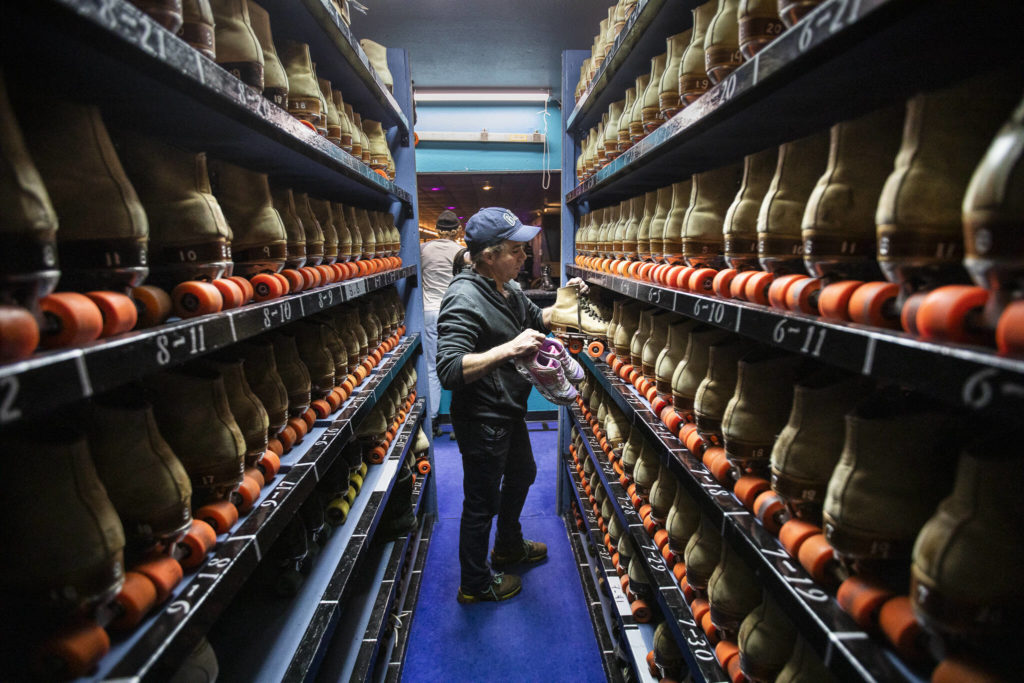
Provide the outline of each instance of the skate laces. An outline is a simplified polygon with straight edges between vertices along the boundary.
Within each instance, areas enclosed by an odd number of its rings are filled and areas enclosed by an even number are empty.
[[[602,315],[600,310],[595,303],[586,297],[582,296],[579,299],[580,309],[588,314],[590,317],[603,322],[607,322],[607,319]]]

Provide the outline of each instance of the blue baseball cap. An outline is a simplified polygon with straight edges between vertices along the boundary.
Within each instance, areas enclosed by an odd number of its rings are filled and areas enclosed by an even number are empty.
[[[471,253],[477,253],[483,249],[500,243],[505,240],[509,240],[517,242],[525,242],[530,240],[540,232],[540,226],[524,226],[516,215],[506,208],[496,207],[488,207],[480,210],[467,221],[465,229],[465,239]]]

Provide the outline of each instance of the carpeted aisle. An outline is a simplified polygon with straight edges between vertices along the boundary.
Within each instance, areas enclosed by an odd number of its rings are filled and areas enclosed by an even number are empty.
[[[521,516],[525,537],[547,543],[550,552],[547,561],[522,572],[523,590],[518,596],[500,603],[461,605],[455,600],[459,582],[458,535],[462,501],[462,458],[446,427],[445,433],[433,441],[440,516],[435,526],[413,622],[403,679],[413,683],[424,681],[604,681],[600,657],[565,528],[556,511],[557,421],[529,424],[538,473]]]

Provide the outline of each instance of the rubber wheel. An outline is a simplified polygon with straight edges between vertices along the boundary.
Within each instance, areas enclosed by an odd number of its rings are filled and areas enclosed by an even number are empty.
[[[876,584],[870,580],[859,576],[853,576],[842,582],[837,591],[836,599],[842,609],[849,614],[858,625],[865,629],[871,629],[877,621],[878,612],[883,604],[894,596],[892,591]]]
[[[804,541],[814,535],[823,533],[821,528],[815,525],[805,521],[797,519],[790,519],[784,523],[779,531],[779,540],[792,558],[798,558],[799,550]]]
[[[879,624],[884,634],[900,655],[909,660],[916,661],[923,658],[920,644],[922,635],[922,628],[915,616],[910,598],[906,596],[897,596],[884,603],[879,612]]]
[[[624,362],[621,366],[618,373],[619,377],[625,380],[630,374],[634,372],[633,366],[629,362]]]
[[[842,280],[821,288],[818,299],[818,308],[822,317],[826,319],[844,322],[850,321],[850,301],[857,289],[866,284],[862,281],[854,280]]]
[[[299,443],[308,432],[308,427],[305,421],[300,417],[293,417],[288,420],[287,426],[291,427],[295,434],[296,438],[295,443]]]
[[[900,321],[896,305],[899,289],[896,284],[888,282],[868,282],[856,289],[850,298],[848,305],[849,319],[858,323],[882,328],[895,329],[900,329]]]
[[[431,470],[431,465],[428,459],[424,459],[417,460],[416,467],[416,471],[420,474],[424,475],[428,474]]]
[[[919,336],[920,334],[917,325],[917,316],[921,305],[927,297],[927,293],[919,292],[908,297],[905,301],[900,313],[900,323],[903,330],[912,335]]]
[[[321,282],[325,285],[334,283],[336,276],[335,270],[329,265],[322,264],[316,267],[321,275]]]
[[[166,321],[173,311],[173,303],[169,295],[161,288],[149,285],[144,285],[131,289],[131,296],[134,300],[138,318],[137,327],[142,328],[148,328],[161,324]]]
[[[212,284],[217,288],[221,295],[222,299],[222,310],[227,310],[239,307],[243,304],[244,293],[238,285],[234,281],[223,278],[219,278],[212,281]]]
[[[130,297],[116,292],[104,291],[92,291],[85,294],[93,302],[100,311],[103,321],[101,337],[109,337],[129,331],[136,326],[138,319],[138,310]]]
[[[254,300],[260,302],[278,298],[283,295],[285,291],[280,280],[274,274],[266,273],[260,273],[251,278],[251,283],[254,289]]]
[[[38,323],[30,312],[26,309],[15,306],[0,306],[0,362],[5,363],[24,359],[30,356],[39,345],[40,335]]]
[[[145,616],[158,602],[158,595],[156,587],[144,574],[133,571],[126,571],[122,587],[114,599],[114,603],[117,607],[118,616],[109,623],[110,628],[123,631],[131,629],[140,623]]]
[[[651,263],[642,263],[638,270],[639,279],[646,281],[650,281],[651,274],[655,267],[655,264]]]
[[[193,569],[199,566],[204,561],[207,554],[216,544],[216,532],[209,523],[199,519],[193,519],[189,531],[177,542],[176,549],[179,563],[186,569]]]
[[[715,276],[712,282],[712,290],[718,296],[724,298],[730,298],[731,294],[730,286],[740,272],[735,269],[729,267],[718,272]]]
[[[780,530],[780,517],[785,510],[785,506],[782,498],[773,491],[765,491],[756,498],[754,505],[754,513],[765,528],[772,534],[778,534]]]
[[[218,289],[212,283],[199,281],[189,281],[178,284],[172,291],[171,296],[175,314],[182,318],[189,318],[219,312],[222,307],[222,298]]]
[[[99,309],[89,298],[84,295],[72,292],[56,292],[40,299],[40,308],[47,317],[47,321],[55,323],[53,330],[49,325],[44,326],[39,344],[45,348],[57,348],[81,345],[99,338],[103,329],[103,319]]]
[[[367,457],[368,461],[373,464],[382,464],[386,457],[386,450],[380,446],[375,446],[370,452]]]
[[[252,509],[259,497],[261,488],[257,480],[248,475],[244,477],[235,492],[239,495],[240,501],[238,508],[241,513],[246,513]]]
[[[664,529],[659,529],[654,533],[653,539],[659,550],[664,548],[667,546],[668,538],[668,532]]]
[[[299,437],[292,426],[286,425],[277,436],[277,438],[280,442],[283,450],[282,455],[289,452],[298,441]]]
[[[170,596],[177,585],[182,581],[184,573],[181,564],[174,558],[166,555],[162,555],[151,559],[134,567],[133,570],[144,576],[155,586],[157,602],[159,604],[165,602]]]
[[[299,272],[295,269],[284,269],[281,274],[289,281],[289,290],[292,292],[301,292],[305,287],[305,280]]]
[[[324,400],[327,405],[327,414],[337,411],[344,399],[342,398],[341,394],[335,386],[328,394]]]
[[[317,399],[312,402],[311,406],[314,411],[317,418],[320,419],[324,419],[333,412],[334,409],[328,401],[323,399]]]
[[[774,278],[768,290],[768,295],[769,305],[780,310],[788,310],[786,299],[788,293],[788,289],[796,282],[804,279],[808,279],[808,275],[798,274],[789,274]]]
[[[256,465],[263,474],[265,481],[269,483],[275,478],[281,467],[280,457],[274,450],[270,449],[268,444],[268,448],[257,462]]]
[[[689,290],[697,294],[712,294],[713,282],[718,272],[713,269],[709,268],[698,268],[691,275],[688,282]]]
[[[812,315],[817,315],[819,311],[817,303],[817,297],[823,283],[823,279],[810,277],[794,281],[786,291],[786,308],[791,311]]]
[[[644,393],[644,397],[647,399],[648,403],[653,405],[653,403],[657,397],[657,392],[656,385],[649,380],[646,380],[647,384],[646,383],[647,388]],[[659,411],[655,411],[656,414]]]
[[[710,643],[718,645],[717,644],[720,640],[717,628],[714,624],[711,618],[710,612],[707,612],[702,618],[700,622],[702,628]]]
[[[249,280],[241,276],[231,276],[225,279],[227,279],[237,284],[243,293],[243,305],[253,299],[254,293],[253,285],[249,281]]]
[[[194,518],[204,521],[210,525],[218,535],[227,533],[234,524],[238,521],[239,515],[238,509],[228,501],[223,500],[206,504],[197,510],[194,514]]]
[[[60,662],[59,678],[79,678],[89,674],[110,649],[110,640],[108,634],[95,622],[85,621],[64,629],[53,638],[45,642],[41,647],[40,661],[51,663],[55,661]],[[56,675],[52,666],[36,666],[46,672],[51,679]]]
[[[675,553],[673,552],[668,544],[665,544],[661,549],[661,554],[666,563],[669,568],[674,568],[677,561]]]
[[[350,510],[350,505],[348,500],[343,497],[338,497],[330,501],[326,507],[325,514],[328,522],[333,526],[338,526],[344,524]]]
[[[674,287],[679,272],[682,268],[682,266],[676,265],[669,265],[663,276],[664,282],[664,286],[669,287]]]
[[[688,291],[688,280],[695,269],[689,266],[685,266],[676,272],[675,279],[672,285],[677,289]]]
[[[835,579],[829,573],[835,562],[835,555],[834,550],[823,534],[818,533],[806,538],[798,549],[798,558],[801,564],[815,580],[821,583],[830,583]]]
[[[570,338],[567,343],[567,347],[571,354],[576,355],[580,353],[583,349],[583,343],[581,339],[575,338]]]
[[[998,321],[996,332],[996,341],[998,350],[1001,354],[1015,356],[1024,355],[1024,302],[1014,301],[1005,308]]]
[[[682,424],[682,419],[676,411],[667,405],[660,411],[660,418],[663,423],[673,434],[678,434],[680,427]]]
[[[590,357],[597,359],[601,356],[605,349],[604,344],[598,340],[593,340],[587,346],[587,352]]]
[[[723,669],[727,668],[730,661],[739,656],[739,648],[735,643],[728,641],[720,641],[715,647],[715,653],[719,663]]]
[[[702,457],[702,461],[709,471],[720,483],[726,481],[729,475],[731,468],[723,448],[719,447],[713,447],[706,449]]]
[[[736,482],[733,488],[733,492],[742,504],[748,509],[752,510],[754,502],[758,495],[770,488],[770,483],[766,480],[760,477],[746,475],[739,478]]]
[[[744,279],[742,283],[743,289],[741,296],[737,297],[750,302],[768,306],[770,304],[769,293],[774,280],[772,273],[761,271],[750,271],[751,274]]]
[[[989,292],[983,288],[964,285],[949,285],[937,289],[928,294],[922,302],[916,319],[918,332],[924,339],[965,343],[985,343],[984,336],[969,328],[969,319],[973,313],[983,308],[989,297]]]
[[[635,621],[639,623],[649,623],[653,617],[653,613],[649,606],[642,600],[637,599],[631,604],[630,608]]]

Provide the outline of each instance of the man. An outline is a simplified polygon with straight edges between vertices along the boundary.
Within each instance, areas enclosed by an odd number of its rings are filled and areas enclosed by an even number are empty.
[[[523,225],[508,209],[490,207],[481,210],[466,223],[466,241],[473,265],[454,277],[442,301],[438,324],[437,370],[442,385],[453,392],[451,411],[454,431],[464,463],[464,500],[460,531],[461,584],[457,596],[459,603],[506,600],[522,590],[519,576],[490,571],[520,564],[536,563],[546,559],[546,545],[523,538],[519,517],[536,471],[525,420],[527,399],[532,385],[517,372],[512,359],[537,352],[551,321],[552,308],[540,309],[524,295],[514,280],[525,260],[525,245],[541,228]],[[488,567],[487,554],[491,520],[498,515],[495,544]],[[586,288],[578,278],[569,283]]]
[[[462,226],[455,213],[447,209],[438,216],[435,226],[440,238],[421,245],[420,259],[422,278],[422,292],[424,308],[424,346],[426,357],[431,415],[432,432],[435,437],[440,435],[438,416],[441,398],[441,388],[436,369],[437,339],[437,321],[442,298],[453,275],[453,258],[461,249],[460,245],[455,241]]]

